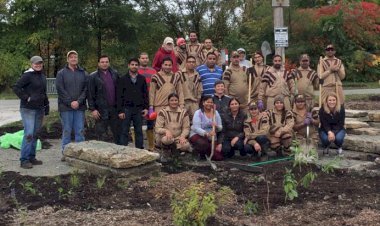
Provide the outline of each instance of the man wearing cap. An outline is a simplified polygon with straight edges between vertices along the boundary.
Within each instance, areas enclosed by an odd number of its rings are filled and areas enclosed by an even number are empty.
[[[291,145],[294,122],[293,114],[290,110],[286,110],[284,106],[284,97],[281,95],[279,95],[274,98],[274,107],[272,110],[268,110],[267,113],[269,117],[269,139],[271,143],[271,148],[276,152],[278,156],[282,156],[284,151],[290,154],[290,145]]]
[[[266,152],[269,147],[269,140],[267,136],[269,129],[269,118],[267,112],[260,112],[257,106],[257,102],[251,102],[248,107],[249,111],[248,117],[244,123],[244,130],[245,136],[244,145],[244,149],[246,153],[256,156],[260,159],[262,155]]]
[[[291,102],[294,96],[295,91],[295,87],[294,80],[290,73],[288,73],[282,65],[282,57],[279,55],[275,55],[273,58],[273,66],[268,69],[264,74],[262,81],[259,88],[258,102],[258,106],[260,110],[264,109],[264,104],[266,100],[266,107],[268,110],[273,109],[274,105],[274,98],[279,95],[282,95],[284,98],[285,110],[291,110],[292,108]]]
[[[186,68],[176,73],[180,75],[181,80],[183,93],[184,97],[185,107],[189,115],[190,121],[192,121],[193,116],[195,112],[195,111],[199,109],[199,104],[203,90],[201,80],[200,82],[200,77],[199,73],[195,70],[195,65],[196,61],[194,57],[192,56],[188,56],[186,60]]]
[[[332,92],[336,93],[338,97],[341,104],[344,104],[344,97],[342,85],[342,81],[345,77],[345,69],[343,64],[341,60],[335,57],[336,50],[332,44],[328,44],[326,48],[326,56],[320,60],[318,67],[318,72],[321,80],[323,80],[322,89],[321,94],[322,92],[321,99],[324,100],[328,93]]]
[[[209,52],[206,57],[207,59],[205,64],[198,66],[196,69],[200,76],[202,84],[203,90],[203,95],[213,95],[215,92],[214,85],[216,81],[221,80],[223,71],[220,67],[216,65],[216,54],[213,52]]]
[[[177,59],[174,50],[174,42],[172,38],[168,37],[166,37],[162,45],[158,50],[155,55],[153,61],[152,66],[158,73],[161,69],[161,68],[163,61],[164,58],[168,58],[168,57],[172,60],[173,64],[172,66],[172,70],[175,74],[178,70]]]
[[[56,82],[56,87],[58,94],[58,110],[60,114],[63,132],[62,133],[62,153],[66,145],[71,142],[71,134],[74,129],[75,142],[81,142],[85,140],[84,131],[84,127],[86,104],[87,82],[87,74],[85,70],[78,65],[78,53],[73,50],[67,53],[67,64],[57,73]],[[63,162],[64,158],[62,158]]]
[[[139,59],[140,65],[138,70],[138,74],[140,74],[144,76],[145,77],[148,89],[148,94],[150,90],[151,89],[149,89],[152,76],[157,73],[156,72],[153,68],[148,66],[149,60],[149,55],[145,52],[141,52],[140,55]],[[153,151],[154,149],[154,135],[153,131],[154,127],[154,120],[148,120],[147,118],[147,126],[146,135],[148,143],[148,150]]]
[[[268,70],[269,66],[265,65],[264,64],[264,58],[261,52],[262,51],[257,51],[253,54],[254,64],[254,65],[247,70],[248,82],[248,84],[250,79],[251,85],[251,92],[250,96],[251,98],[251,102],[257,102],[258,98],[259,91],[259,87],[261,83],[264,73]]]
[[[177,60],[178,66],[180,70],[185,68],[186,66],[186,60],[187,56],[186,47],[186,43],[185,39],[180,37],[181,38],[178,38],[176,43],[177,45],[174,50]]]
[[[136,58],[131,58],[128,63],[128,71],[126,75],[118,79],[116,87],[117,87],[117,110],[119,118],[124,121],[122,123],[122,128],[120,138],[120,145],[128,145],[129,132],[130,128],[131,122],[133,122],[135,138],[135,147],[143,150],[143,133],[142,129],[143,119],[148,113],[148,93],[146,81],[144,76],[138,74],[139,60]]]
[[[300,66],[295,70],[291,73],[295,81],[295,93],[298,94],[302,94],[306,99],[306,105],[309,111],[314,105],[313,101],[314,97],[314,90],[317,90],[319,85],[319,79],[317,74],[315,70],[314,70],[309,67],[310,63],[310,58],[308,54],[301,54],[299,62],[300,62]]]
[[[43,71],[43,59],[39,56],[33,56],[30,60],[31,68],[24,72],[20,78],[13,87],[13,90],[20,99],[20,111],[24,129],[24,134],[21,147],[20,167],[26,169],[33,168],[33,165],[41,165],[42,161],[36,159],[37,135],[42,125],[43,117],[49,113],[49,103],[46,91],[46,77]]]
[[[237,51],[239,55],[240,60],[239,64],[241,68],[242,67],[244,71],[249,68],[253,66],[252,65],[250,61],[246,59],[246,52],[244,48],[241,48],[237,49]]]
[[[196,60],[196,66],[201,65],[203,62],[203,58],[202,54],[203,44],[199,43],[198,40],[197,34],[195,31],[191,31],[189,34],[190,43],[186,44],[186,48],[187,56],[194,56]]]
[[[98,60],[98,69],[90,74],[88,86],[88,106],[92,116],[95,120],[95,129],[97,136],[98,140],[107,141],[108,128],[111,128],[114,143],[118,145],[120,141],[119,137],[120,125],[120,121],[116,109],[116,82],[119,77],[117,71],[113,70],[110,66],[110,58],[106,55],[101,55]]]
[[[224,81],[226,89],[226,95],[237,98],[239,100],[241,109],[246,109],[248,100],[248,85],[246,73],[239,65],[240,59],[239,53],[237,51],[233,51],[231,54],[231,64],[229,68],[225,70],[222,76],[222,80]]]
[[[220,67],[221,67],[223,63],[222,58],[218,49],[214,47],[211,39],[208,38],[204,40],[204,43],[202,51],[202,55],[203,63],[206,63],[206,57],[209,52],[213,52],[215,53],[217,57],[216,64]]]

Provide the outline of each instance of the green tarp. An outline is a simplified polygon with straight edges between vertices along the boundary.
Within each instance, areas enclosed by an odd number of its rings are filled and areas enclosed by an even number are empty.
[[[25,131],[21,130],[15,133],[5,133],[4,135],[0,136],[0,147],[3,149],[14,148],[20,150],[21,148],[24,132]],[[36,150],[41,150],[41,142],[38,138],[37,142],[37,146]]]

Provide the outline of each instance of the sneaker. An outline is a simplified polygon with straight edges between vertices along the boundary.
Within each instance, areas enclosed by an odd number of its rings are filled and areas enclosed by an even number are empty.
[[[323,150],[323,155],[325,156],[329,156],[329,148],[328,147]]]
[[[29,161],[33,164],[31,165],[41,165],[44,163],[40,160],[34,159],[32,159]]]
[[[343,150],[340,146],[337,151],[337,155],[342,156],[343,156]]]
[[[33,168],[33,167],[32,163],[28,161],[25,161],[21,163],[20,166],[20,167],[25,169],[29,169]]]

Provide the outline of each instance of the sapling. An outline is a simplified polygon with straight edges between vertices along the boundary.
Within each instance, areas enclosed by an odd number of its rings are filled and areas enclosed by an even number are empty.
[[[286,173],[284,176],[283,184],[285,193],[286,194],[285,201],[287,200],[291,200],[291,202],[294,198],[298,197],[297,187],[298,183],[292,170],[290,170],[286,168]]]
[[[96,183],[96,185],[98,189],[102,189],[104,185],[106,180],[106,176],[104,174],[102,177],[98,177]]]

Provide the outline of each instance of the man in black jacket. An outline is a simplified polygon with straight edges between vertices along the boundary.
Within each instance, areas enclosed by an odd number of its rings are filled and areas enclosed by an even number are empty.
[[[63,152],[65,145],[71,142],[71,136],[72,130],[74,130],[75,138],[75,142],[81,142],[85,140],[84,131],[84,127],[86,104],[87,82],[87,72],[78,65],[78,53],[73,50],[67,53],[67,65],[57,73],[56,85],[58,96],[58,110],[60,114],[63,129],[62,136],[62,152]]]
[[[31,63],[31,68],[25,72],[13,87],[13,90],[20,99],[20,111],[24,128],[24,135],[21,148],[20,166],[25,169],[29,169],[33,167],[33,165],[41,165],[42,161],[36,159],[37,134],[41,127],[44,115],[47,115],[49,111],[49,102],[46,93],[46,77],[43,71],[43,59],[39,56],[34,56],[30,59]]]
[[[119,144],[120,140],[119,138],[120,134],[120,122],[116,108],[116,84],[118,77],[119,79],[117,72],[110,67],[110,61],[108,56],[103,55],[98,58],[98,70],[94,71],[90,75],[88,86],[88,92],[87,96],[89,109],[91,112],[92,116],[95,120],[95,130],[97,134],[98,140],[107,141],[107,135],[108,127],[110,127],[113,135],[113,140],[115,144]]]
[[[128,140],[130,125],[132,121],[133,123],[135,134],[135,144],[136,148],[143,149],[143,138],[142,125],[143,117],[147,116],[148,110],[148,96],[147,84],[144,76],[138,74],[139,61],[137,58],[129,59],[128,66],[129,70],[125,76],[120,78],[117,82],[117,110],[119,118],[123,120],[122,127],[122,131],[120,139],[120,143],[123,145],[128,145]]]

